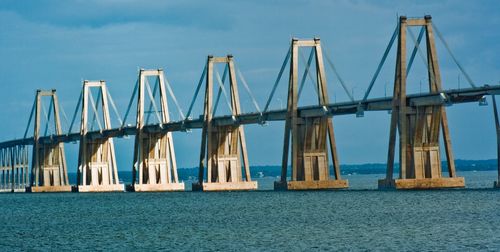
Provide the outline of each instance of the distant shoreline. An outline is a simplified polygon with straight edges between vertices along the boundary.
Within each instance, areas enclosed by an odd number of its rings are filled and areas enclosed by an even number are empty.
[[[347,164],[341,165],[341,175],[358,174],[386,174],[386,163],[367,163],[365,164]],[[479,160],[466,160],[458,159],[454,161],[458,172],[469,171],[490,171],[497,170],[497,159]],[[256,166],[251,166],[251,177],[257,178],[258,177],[277,177],[281,176],[281,166],[277,165],[258,165]],[[192,167],[190,168],[179,168],[178,172],[180,180],[190,180],[198,178],[198,167]],[[121,170],[119,175],[121,180],[128,182],[131,176],[131,171]],[[442,162],[443,171],[446,172],[447,161]],[[73,179],[70,177],[76,177],[76,172],[69,172],[70,180]],[[395,163],[395,171],[398,171],[399,164]],[[333,170],[331,167],[330,171],[333,175]],[[288,176],[290,176],[290,170],[289,168]]]

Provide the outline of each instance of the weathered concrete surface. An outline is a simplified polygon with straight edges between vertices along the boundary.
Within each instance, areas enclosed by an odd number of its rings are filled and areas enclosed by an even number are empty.
[[[348,180],[321,180],[317,181],[285,181],[287,182],[276,181],[274,184],[274,189],[277,190],[319,190],[340,189],[344,189],[348,188],[349,184],[348,185]]]
[[[422,189],[435,189],[458,188],[465,188],[465,181],[463,177],[455,177],[453,178],[433,178],[411,179],[396,179],[390,180],[382,179],[378,181],[378,185],[379,189],[399,189],[408,190],[417,189],[415,190]]]
[[[133,190],[133,191],[138,192],[144,192],[165,191],[184,191],[185,187],[184,183],[169,183],[165,184],[135,184]]]
[[[13,189],[11,188],[7,188],[5,189],[0,189],[0,193],[4,193],[19,192],[26,192],[26,189],[24,188],[17,188]]]
[[[71,186],[67,185],[68,186],[34,186],[29,188],[29,191],[34,192],[71,192]]]
[[[111,184],[109,185],[100,185],[94,186],[90,185],[84,186],[78,186],[78,192],[124,192],[125,190],[125,186],[122,184]]]
[[[245,182],[228,182],[220,183],[216,182],[208,183],[202,183],[201,185],[198,183],[193,183],[192,186],[192,190],[195,191],[244,191],[257,190],[258,186],[258,184],[256,181],[252,181],[248,182],[244,181]]]

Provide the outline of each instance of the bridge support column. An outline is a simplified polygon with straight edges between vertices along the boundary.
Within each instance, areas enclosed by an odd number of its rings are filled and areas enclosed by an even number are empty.
[[[311,190],[340,189],[348,187],[348,181],[340,178],[340,168],[337,153],[332,119],[327,117],[300,117],[297,110],[299,89],[298,84],[298,51],[300,47],[313,47],[315,51],[316,74],[317,78],[316,88],[318,96],[318,104],[324,106],[329,105],[329,100],[327,90],[327,84],[320,41],[319,39],[309,40],[301,40],[293,39],[291,47],[290,79],[289,80],[287,114],[285,129],[281,179],[274,184],[275,190]],[[287,182],[287,171],[290,140],[291,140],[291,180]],[[330,178],[329,163],[329,153],[332,157],[334,174],[334,179]]]
[[[494,182],[494,188],[499,188],[500,190],[500,128],[499,117],[497,109],[496,98],[495,100],[495,95],[492,95],[493,111],[495,120],[495,124],[497,140],[497,164],[498,174],[497,181]]]
[[[25,192],[28,185],[29,162],[28,155],[28,147],[23,145],[19,145],[17,146],[9,148],[11,153],[10,158],[12,159],[11,164],[12,169],[11,176],[12,184],[11,182],[12,192]]]
[[[172,133],[168,132],[164,133],[147,131],[144,127],[147,122],[144,117],[145,94],[148,92],[150,98],[154,99],[154,90],[152,93],[147,78],[152,77],[156,78],[155,92],[159,87],[160,101],[160,107],[157,111],[156,105],[154,105],[156,115],[161,123],[166,123],[170,121],[167,100],[167,94],[165,90],[165,82],[163,70],[145,70],[141,69],[139,74],[138,87],[137,128],[137,132],[135,140],[132,190],[137,191],[184,191],[184,183],[178,181],[177,167],[174,147]],[[152,99],[152,104],[156,104]],[[137,171],[139,177],[137,180]]]
[[[251,177],[246,145],[244,130],[243,126],[235,124],[229,125],[215,125],[212,120],[213,114],[213,80],[214,64],[219,63],[226,64],[229,73],[230,95],[230,105],[231,113],[233,118],[241,113],[238,89],[234,64],[233,57],[229,55],[226,57],[218,57],[208,56],[207,65],[207,72],[204,109],[204,123],[202,133],[202,139],[199,170],[199,181],[191,186],[193,190],[212,191],[257,190],[257,182],[251,180]],[[204,181],[204,167],[208,168],[206,181]],[[245,172],[243,177],[242,169]]]
[[[92,139],[87,134],[89,130],[89,105],[92,105],[93,117],[92,124],[97,123],[101,130],[111,129],[111,123],[108,104],[108,93],[105,81],[83,81],[82,97],[81,134],[79,154],[79,161],[77,181],[79,192],[101,192],[124,191],[124,185],[119,182],[113,138],[106,138]],[[98,95],[97,101],[94,101],[92,94],[92,89],[98,89]],[[98,108],[100,102],[102,117],[98,114]],[[103,119],[103,125],[98,117]]]
[[[12,176],[12,163],[11,148],[3,148],[1,149],[0,150],[0,192],[12,192],[12,182],[11,184]]]
[[[51,106],[48,113],[47,120],[50,119],[51,112],[53,112],[54,134],[57,135],[62,135],[62,131],[59,114],[59,107],[56,90],[46,91],[37,90],[36,99],[35,115],[36,117],[34,128],[34,141],[31,178],[31,192],[70,192],[71,188],[68,179],[64,148],[64,143],[43,142],[39,140],[41,127],[42,101],[42,97],[50,97],[51,101]],[[50,122],[47,121],[47,127]]]
[[[430,93],[442,92],[441,79],[430,15],[422,19],[408,19],[404,17],[400,17],[397,59],[393,99],[388,157],[388,165],[386,178],[379,181],[379,188],[414,189],[457,188],[464,187],[464,178],[456,176],[455,167],[445,108],[441,105],[432,105],[420,106],[406,103],[406,79],[407,73],[406,64],[406,32],[408,26],[424,26],[426,30],[426,37],[429,85]],[[442,172],[439,139],[440,141],[440,126],[442,130],[449,177],[443,177]],[[399,131],[399,158],[400,164],[399,179],[393,179],[394,158],[396,141],[396,131]]]

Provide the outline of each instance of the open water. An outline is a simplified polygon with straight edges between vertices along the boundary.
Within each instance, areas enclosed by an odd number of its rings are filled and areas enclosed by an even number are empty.
[[[206,193],[196,192],[154,193],[78,193],[30,194],[23,193],[0,194],[0,251],[29,250],[33,251],[108,250],[122,251],[141,250],[203,251],[329,251],[333,250],[346,251],[500,251],[500,190],[485,189],[491,187],[497,172],[464,172],[468,189],[421,191],[384,191],[370,190],[376,188],[376,179],[384,175],[357,175],[347,176],[353,189],[340,191],[275,192],[271,191]],[[261,189],[271,189],[274,178],[263,178],[259,180]]]

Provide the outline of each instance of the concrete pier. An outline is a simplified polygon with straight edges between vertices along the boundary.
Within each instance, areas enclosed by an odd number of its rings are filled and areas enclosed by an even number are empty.
[[[48,192],[70,192],[72,191],[72,187],[69,185],[66,185],[62,186],[34,186],[29,188],[29,192],[37,193]]]
[[[130,190],[138,192],[159,191],[184,191],[184,183],[179,181],[177,170],[177,164],[172,132],[163,132],[149,131],[145,130],[145,126],[149,122],[150,116],[157,119],[161,123],[170,123],[170,117],[167,100],[166,84],[170,91],[172,89],[166,81],[163,69],[155,69],[149,70],[141,69],[139,73],[138,82],[138,97],[137,108],[136,133],[134,149],[133,182],[132,186]],[[154,110],[156,117],[149,115],[145,117],[146,106],[149,106],[148,111]],[[156,105],[155,97],[156,91],[159,91],[159,105]],[[148,105],[145,100],[146,94],[149,94],[150,102]],[[150,77],[155,84],[151,93]]]
[[[185,187],[184,183],[170,183],[168,184],[136,184],[134,190],[136,192],[160,191],[165,191],[163,192],[172,191],[184,191]]]
[[[465,183],[464,178],[460,177],[453,178],[431,178],[409,179],[399,179],[387,180],[383,179],[378,181],[378,185],[379,189],[404,189],[402,190],[415,189],[417,190],[422,189],[442,189],[461,188],[465,188]]]
[[[41,139],[40,135],[42,110],[42,98],[49,98],[51,106],[49,113],[53,111],[53,122],[55,126],[55,133],[59,135],[63,135],[60,119],[58,98],[55,90],[51,90],[47,91],[37,90],[35,104],[35,116],[34,133],[33,142],[34,140],[31,181],[32,183],[30,191],[33,192],[71,192],[71,187],[68,180],[67,167],[63,142],[47,142]],[[47,116],[47,123],[49,123],[49,117]]]
[[[315,181],[284,181],[286,182],[279,181],[275,181],[274,186],[274,190],[321,190],[344,189],[348,189],[349,185],[347,180],[319,180]]]
[[[425,30],[426,39],[429,80],[429,92],[436,93],[442,92],[441,75],[438,62],[431,17],[406,19],[403,15],[399,20],[398,46],[393,101],[391,116],[387,169],[386,178],[378,182],[380,189],[392,188],[397,189],[426,189],[449,188],[461,188],[465,186],[464,178],[456,176],[454,155],[452,149],[445,106],[441,103],[431,104],[407,103],[406,79],[407,81],[407,54],[406,33],[408,28],[414,26],[421,27],[420,40]],[[445,150],[449,177],[443,177],[441,162],[441,151],[440,136],[441,130],[443,135],[443,143]],[[393,173],[396,145],[396,133],[399,133],[399,179],[393,179]],[[417,39],[412,56],[417,52],[419,42]]]
[[[251,181],[247,182],[245,181],[241,181],[239,182],[228,182],[220,183],[216,182],[208,183],[202,183],[201,185],[198,183],[193,183],[192,186],[192,190],[195,191],[247,191],[256,190],[258,185],[256,181]]]
[[[213,101],[215,64],[225,65],[226,67],[222,78],[216,73],[220,96],[221,92],[227,94],[224,85],[225,78],[228,72],[229,78],[229,96],[226,96],[226,101],[231,112],[233,118],[241,113],[240,100],[236,75],[236,71],[232,54],[225,57],[218,57],[208,56],[206,67],[206,83],[204,107],[204,123],[203,127],[199,168],[199,181],[191,186],[193,190],[214,191],[257,190],[257,182],[251,180],[246,141],[244,129],[243,125],[218,125],[214,123],[213,118],[214,112],[217,108],[219,100]],[[205,166],[207,170],[207,179],[203,180]]]
[[[348,182],[341,179],[339,160],[337,153],[332,119],[321,115],[313,115],[303,118],[298,115],[298,104],[299,96],[305,82],[305,78],[303,78],[299,88],[299,81],[298,83],[299,48],[312,48],[307,66],[312,62],[314,52],[315,58],[316,68],[313,74],[319,78],[314,84],[317,91],[318,106],[324,106],[329,103],[325,71],[323,61],[323,56],[321,44],[319,39],[316,38],[312,40],[304,40],[292,39],[290,50],[290,78],[288,90],[288,102],[285,129],[282,165],[281,180],[274,184],[275,190],[310,190],[339,189],[348,187]],[[288,168],[289,153],[291,153],[291,181],[286,181],[287,170]],[[331,178],[329,172],[329,155],[331,156],[333,165],[334,177]],[[310,71],[307,67],[305,71]]]
[[[119,182],[113,138],[107,138],[93,139],[88,136],[89,127],[93,127],[88,123],[97,123],[100,130],[111,129],[111,123],[108,104],[109,96],[105,81],[89,81],[85,80],[83,83],[82,98],[81,129],[81,134],[79,154],[78,183],[77,191],[82,192],[123,192],[125,189],[124,185]],[[99,95],[97,102],[95,102],[91,91],[93,89],[97,90]],[[89,114],[93,116],[93,120],[89,121]],[[101,108],[99,111],[99,103]]]

